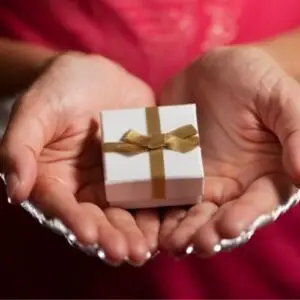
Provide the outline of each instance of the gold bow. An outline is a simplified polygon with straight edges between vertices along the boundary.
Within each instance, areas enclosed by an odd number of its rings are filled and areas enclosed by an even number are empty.
[[[161,133],[161,130],[159,114],[159,108],[155,107],[147,107],[145,109],[146,121],[148,136],[142,135],[133,130],[130,130],[123,135],[120,142],[112,142],[104,143],[102,147],[104,152],[111,152],[120,153],[127,156],[134,155],[145,152],[149,153],[150,168],[152,184],[152,194],[154,199],[165,199],[166,186],[165,183],[165,176],[163,152],[164,149],[169,149],[178,152],[185,153],[190,151],[199,146],[199,139],[197,135],[197,131],[193,125],[186,125],[166,133]]]
[[[125,133],[121,139],[121,142],[104,143],[103,148],[103,152],[112,152],[121,153],[125,155],[133,155],[144,152],[148,151],[152,151],[158,149],[163,149],[163,148],[178,152],[183,153],[189,152],[199,145],[199,139],[196,135],[197,131],[193,125],[184,125],[172,131],[165,133],[161,133],[151,134],[147,136],[141,134],[133,130],[130,130]]]

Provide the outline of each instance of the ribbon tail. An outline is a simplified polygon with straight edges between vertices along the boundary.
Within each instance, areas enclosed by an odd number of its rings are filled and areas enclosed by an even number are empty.
[[[147,136],[142,135],[139,133],[133,130],[129,130],[123,135],[122,140],[123,142],[134,145],[138,146],[140,148],[147,148],[150,138]]]
[[[179,138],[184,139],[194,136],[198,133],[197,132],[196,128],[192,125],[185,125],[180,127],[170,132],[169,133],[170,136],[175,136]]]
[[[110,153],[119,153],[125,155],[133,155],[147,151],[147,149],[141,147],[134,144],[119,142],[121,143],[115,143],[111,142],[113,143],[104,143],[102,146],[102,147],[103,152]]]
[[[199,145],[199,140],[197,136],[192,137],[185,139],[178,138],[177,136],[172,136],[168,138],[166,148],[170,150],[182,153],[186,153],[193,150],[195,148]]]

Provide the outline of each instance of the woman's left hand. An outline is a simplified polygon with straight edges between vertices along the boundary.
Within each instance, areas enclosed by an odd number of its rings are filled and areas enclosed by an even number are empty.
[[[179,104],[187,100],[195,101],[198,107],[199,128],[204,161],[205,179],[205,191],[203,201],[189,209],[177,208],[168,210],[164,217],[160,232],[160,247],[176,254],[182,254],[191,243],[199,254],[205,256],[214,254],[214,247],[221,239],[235,237],[248,228],[255,219],[262,214],[270,212],[290,195],[293,189],[292,183],[297,185],[300,179],[300,86],[295,80],[283,71],[267,53],[257,48],[238,47],[233,49],[229,47],[213,50],[195,63],[184,73],[172,81],[161,97],[161,104]],[[186,83],[180,87],[181,79]]]

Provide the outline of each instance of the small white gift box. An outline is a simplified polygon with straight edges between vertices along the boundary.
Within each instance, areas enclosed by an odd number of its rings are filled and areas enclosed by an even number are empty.
[[[198,133],[196,106],[192,104],[187,105],[171,106],[105,111],[101,112],[103,161],[105,181],[106,200],[112,206],[130,209],[168,206],[189,205],[201,201],[203,190],[204,173]]]

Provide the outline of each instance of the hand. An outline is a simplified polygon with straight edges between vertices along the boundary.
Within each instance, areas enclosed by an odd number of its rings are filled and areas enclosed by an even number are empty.
[[[134,264],[142,264],[157,247],[159,220],[155,212],[150,210],[139,211],[135,216],[123,209],[111,208],[102,209],[104,197],[101,152],[98,129],[99,125],[99,111],[107,109],[154,106],[154,98],[150,89],[143,83],[115,64],[99,56],[90,56],[78,54],[65,54],[55,59],[47,70],[19,100],[14,107],[8,127],[1,145],[1,151],[8,188],[8,193],[14,202],[21,202],[30,196],[30,200],[41,209],[52,216],[60,218],[75,234],[81,243],[88,244],[99,243],[111,263],[118,264],[127,258]]]
[[[192,244],[199,254],[206,256],[214,254],[214,246],[223,238],[234,238],[244,231],[259,215],[270,212],[291,194],[293,187],[291,183],[300,184],[300,88],[297,82],[285,73],[267,53],[256,48],[239,47],[241,48],[223,48],[214,50],[192,65],[186,72],[186,84],[182,89],[178,85],[184,74],[175,79],[164,92],[161,100],[162,104],[179,103],[188,98],[197,102],[201,142],[204,160],[205,180],[205,192],[203,202],[194,206],[187,210],[180,208],[170,210],[166,213],[160,232],[160,241],[161,247],[175,253],[183,253],[188,245]]]

